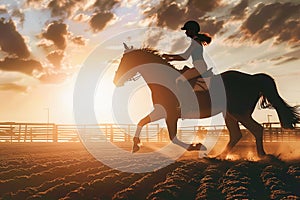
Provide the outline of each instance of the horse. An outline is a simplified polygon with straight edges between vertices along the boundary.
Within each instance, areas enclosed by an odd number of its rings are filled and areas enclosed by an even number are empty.
[[[240,123],[253,134],[256,140],[256,149],[259,157],[263,157],[267,155],[263,146],[263,127],[251,117],[259,99],[261,108],[267,108],[271,107],[276,109],[282,128],[293,129],[300,120],[299,114],[296,107],[289,106],[283,98],[279,95],[274,79],[270,76],[264,73],[254,74],[253,75],[232,70],[226,71],[220,74],[214,75],[211,79],[211,87],[217,88],[223,84],[224,90],[216,90],[217,95],[223,91],[223,94],[213,100],[209,90],[196,92],[196,100],[200,110],[188,117],[183,116],[178,108],[180,103],[175,93],[176,88],[171,88],[176,86],[175,80],[178,76],[179,70],[162,58],[158,51],[146,47],[138,49],[129,48],[124,43],[125,49],[113,81],[117,88],[123,86],[126,81],[134,79],[138,73],[145,81],[150,89],[154,110],[149,114],[138,122],[135,136],[133,139],[133,145],[132,152],[138,151],[140,142],[139,135],[143,126],[156,120],[165,119],[168,131],[170,140],[174,143],[190,151],[207,149],[202,143],[194,144],[188,144],[177,139],[177,121],[181,118],[200,119],[210,117],[222,113],[229,133],[229,141],[222,152],[218,157],[225,159],[227,155],[242,137],[241,131],[238,123]],[[160,68],[171,69],[161,71]],[[220,82],[217,84],[213,83]]]

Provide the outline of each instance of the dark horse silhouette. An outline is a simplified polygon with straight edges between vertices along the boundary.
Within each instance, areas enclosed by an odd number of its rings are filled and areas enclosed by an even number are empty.
[[[114,82],[116,86],[122,86],[127,80],[131,79],[138,73],[143,77],[152,93],[152,99],[154,106],[154,110],[139,122],[137,131],[138,133],[145,124],[165,118],[170,138],[172,142],[189,150],[200,150],[206,148],[200,144],[194,145],[185,143],[178,140],[176,136],[177,130],[177,122],[179,118],[190,118],[197,119],[209,117],[222,113],[229,132],[230,139],[225,149],[219,156],[223,159],[242,137],[239,125],[239,122],[255,136],[257,152],[260,157],[266,155],[263,146],[263,127],[257,122],[251,116],[259,99],[261,99],[261,107],[264,108],[271,106],[276,109],[283,128],[293,129],[300,119],[295,107],[289,106],[279,95],[274,80],[268,75],[262,73],[251,75],[235,71],[227,71],[218,75],[214,75],[211,81],[211,88],[215,87],[218,94],[224,92],[213,99],[209,91],[196,92],[200,112],[185,116],[181,116],[181,114],[178,110],[179,103],[175,93],[176,87],[175,80],[178,76],[178,71],[161,57],[157,51],[148,48],[136,49],[129,49],[125,44],[125,51],[115,75]],[[138,137],[134,138],[133,152],[139,150],[138,143],[140,142]],[[225,90],[218,90],[220,79]],[[168,70],[158,70],[166,67]]]

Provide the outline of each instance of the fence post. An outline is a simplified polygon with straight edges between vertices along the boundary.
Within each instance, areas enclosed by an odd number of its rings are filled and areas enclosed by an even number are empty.
[[[149,132],[148,127],[148,123],[146,126],[146,141],[149,142],[149,133],[148,130]]]
[[[26,142],[27,136],[27,123],[25,126],[25,131],[24,142]]]
[[[114,125],[110,124],[110,141],[113,142],[113,133],[114,135],[113,130],[113,126]]]
[[[53,124],[53,142],[58,142],[58,129],[56,124]]]
[[[9,134],[10,134],[11,142],[12,144],[12,140],[14,139],[12,139],[14,134],[13,129],[14,129],[11,124]]]
[[[30,127],[30,141],[33,142],[32,127]]]
[[[19,131],[18,142],[20,142],[21,136],[21,124],[19,124]]]
[[[128,128],[128,130],[126,139],[127,141],[125,142],[129,142],[130,140],[130,134],[131,128],[130,127],[131,125],[129,123]]]

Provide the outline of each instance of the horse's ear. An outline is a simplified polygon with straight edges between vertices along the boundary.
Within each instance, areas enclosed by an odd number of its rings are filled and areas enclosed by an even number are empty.
[[[129,51],[133,50],[133,46],[132,46],[129,48],[126,43],[123,42],[124,48],[125,48],[125,52],[129,52]]]
[[[123,43],[125,50],[129,50],[129,48],[126,43],[123,42]]]

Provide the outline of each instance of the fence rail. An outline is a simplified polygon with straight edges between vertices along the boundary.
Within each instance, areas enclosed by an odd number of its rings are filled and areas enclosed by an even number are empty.
[[[78,142],[81,140],[98,141],[125,142],[131,141],[133,136],[134,136],[136,125],[128,124],[123,124],[119,125],[115,124],[88,124],[78,125],[70,124],[38,123],[22,123],[7,122],[3,123],[0,123],[0,142]],[[218,137],[217,140],[228,140],[229,136],[228,131],[224,125],[218,126],[201,126],[179,127],[177,135],[180,140],[188,142],[201,141],[207,138],[213,138]],[[300,141],[300,128],[298,127],[293,130],[282,129],[279,123],[263,123],[264,131],[264,142]],[[167,129],[158,125],[160,124],[149,124],[142,128],[141,137],[144,142],[168,142],[169,138]],[[242,141],[255,141],[254,137],[247,130],[242,128],[242,132],[243,136]]]

